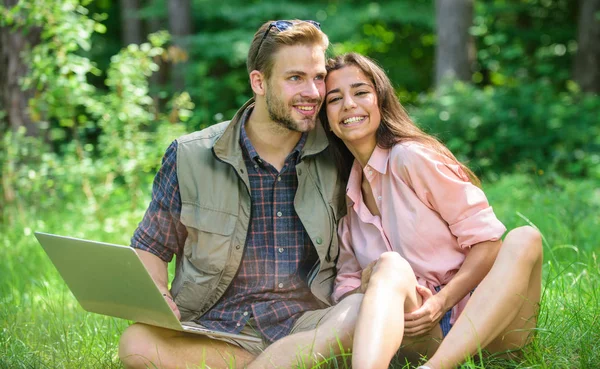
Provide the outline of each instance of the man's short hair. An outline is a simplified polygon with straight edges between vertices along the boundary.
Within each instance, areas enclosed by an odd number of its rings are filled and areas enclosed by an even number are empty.
[[[329,41],[327,35],[314,25],[312,23],[300,20],[290,20],[295,25],[283,31],[279,31],[276,26],[272,26],[273,21],[269,21],[263,24],[255,34],[249,49],[247,60],[247,69],[249,74],[254,70],[260,71],[267,79],[270,77],[273,67],[273,58],[275,53],[281,48],[285,46],[304,45],[317,45],[322,46],[325,51],[329,47]],[[265,32],[269,33],[265,37]]]

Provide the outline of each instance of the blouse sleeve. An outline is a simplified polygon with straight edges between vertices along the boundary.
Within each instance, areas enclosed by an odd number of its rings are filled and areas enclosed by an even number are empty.
[[[336,266],[337,272],[337,276],[335,280],[334,289],[332,296],[333,303],[338,303],[345,294],[359,287],[361,283],[362,268],[356,258],[352,248],[351,236],[348,223],[348,217],[347,215],[341,219],[338,230],[338,233],[340,241],[340,254]]]
[[[391,166],[396,175],[410,187],[424,204],[439,214],[449,226],[450,230],[457,238],[460,247],[465,248],[484,241],[494,241],[500,239],[506,230],[505,226],[497,219],[482,190],[470,182],[468,176],[461,167],[442,154],[432,149],[417,143],[402,143],[397,145],[392,149],[391,160]]]

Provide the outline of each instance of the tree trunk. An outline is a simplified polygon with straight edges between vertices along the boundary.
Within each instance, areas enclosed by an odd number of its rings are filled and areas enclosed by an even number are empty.
[[[154,62],[159,66],[159,70],[151,74],[150,80],[151,94],[154,102],[155,114],[161,112],[165,102],[165,98],[161,99],[157,91],[163,90],[168,82],[170,65],[164,61],[162,56],[154,56]],[[149,18],[146,24],[147,26],[148,34],[157,32],[166,28],[167,23],[166,12],[166,5],[164,11],[160,17],[156,16]]]
[[[600,0],[582,0],[580,3],[580,9],[578,25],[578,49],[575,57],[573,73],[573,78],[579,85],[583,91],[596,93],[600,93]]]
[[[181,91],[185,88],[185,62],[187,58],[187,52],[186,37],[192,34],[191,5],[191,0],[168,0],[169,31],[173,38],[173,44],[179,51],[172,53],[179,56],[171,59],[174,63],[173,70],[172,79],[174,90]]]
[[[122,41],[124,45],[135,44],[141,44],[144,40],[143,34],[142,21],[138,15],[140,7],[140,0],[120,0],[120,14],[122,33]]]
[[[22,58],[23,52],[39,43],[39,39],[40,33],[38,29],[30,29],[26,32],[5,27],[0,27],[0,111],[4,111],[5,117],[0,120],[0,132],[4,132],[8,127],[15,131],[24,126],[28,135],[36,136],[40,134],[38,125],[32,122],[29,115],[28,102],[33,95],[33,91],[24,91],[18,81],[25,76],[27,72],[27,66]],[[16,5],[19,0],[4,0],[4,6],[10,8]]]
[[[472,24],[473,12],[473,0],[436,0],[436,12],[437,42],[435,54],[436,69],[435,74],[436,87],[440,85],[445,79],[456,79],[466,81],[471,81],[471,66],[474,59],[474,51],[475,49],[473,39],[468,32]]]

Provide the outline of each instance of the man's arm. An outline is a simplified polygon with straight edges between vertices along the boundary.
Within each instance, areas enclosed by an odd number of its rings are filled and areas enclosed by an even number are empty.
[[[168,288],[168,272],[167,263],[151,252],[136,249],[136,251],[155,283],[178,319],[180,319],[181,315],[172,297]]]

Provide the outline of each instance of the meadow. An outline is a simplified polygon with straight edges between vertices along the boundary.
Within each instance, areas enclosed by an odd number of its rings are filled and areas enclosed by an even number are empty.
[[[124,203],[122,198],[110,198],[94,210],[83,195],[73,195],[62,201],[54,201],[52,207],[44,207],[34,201],[17,203],[7,208],[0,229],[0,253],[4,259],[0,267],[0,368],[121,368],[117,353],[119,335],[130,322],[119,319],[88,313],[80,307],[34,237],[33,232],[42,231],[123,244],[127,244],[132,233],[143,214],[145,201],[134,207]],[[499,218],[510,228],[527,224],[536,226],[544,236],[543,296],[536,339],[524,352],[522,360],[513,361],[491,358],[470,361],[461,368],[545,368],[592,369],[600,367],[600,272],[598,260],[598,249],[600,237],[600,189],[595,182],[583,180],[546,179],[540,176],[506,175],[495,181],[484,183],[484,188]],[[398,360],[394,367],[405,368]]]

